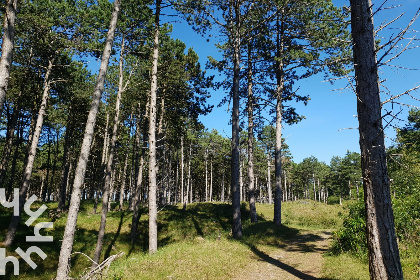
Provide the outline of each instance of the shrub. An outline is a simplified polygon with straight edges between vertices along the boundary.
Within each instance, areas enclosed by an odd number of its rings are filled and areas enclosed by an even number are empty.
[[[350,252],[355,255],[359,257],[364,258],[367,254],[366,231],[365,210],[364,203],[359,201],[349,205],[349,214],[345,218],[343,222],[343,226],[340,230],[333,232],[334,239],[332,243],[332,247],[331,249],[332,253],[337,254],[344,252]]]

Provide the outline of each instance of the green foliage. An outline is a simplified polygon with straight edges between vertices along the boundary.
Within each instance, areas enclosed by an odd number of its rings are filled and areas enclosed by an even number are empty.
[[[331,250],[335,254],[339,254],[343,252],[350,252],[358,257],[365,258],[367,255],[366,230],[365,211],[364,202],[357,202],[350,205],[349,208],[349,213],[344,219],[343,223],[343,227],[334,233],[334,239]]]

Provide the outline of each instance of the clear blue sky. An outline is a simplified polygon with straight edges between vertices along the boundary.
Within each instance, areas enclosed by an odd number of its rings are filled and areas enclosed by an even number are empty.
[[[333,156],[344,156],[347,150],[359,152],[358,133],[358,124],[356,116],[356,95],[349,89],[339,90],[347,85],[346,81],[338,82],[333,85],[323,80],[323,74],[299,82],[295,86],[300,88],[299,92],[303,95],[309,94],[311,99],[306,107],[297,103],[298,112],[307,118],[301,122],[292,126],[284,125],[283,134],[290,149],[295,162],[301,162],[304,158],[312,155],[328,164]],[[174,23],[172,36],[185,42],[187,47],[193,47],[199,56],[203,68],[209,56],[218,57],[218,51],[214,44],[218,41],[212,37],[209,42],[204,38],[197,34],[185,23]],[[385,84],[393,97],[420,84],[420,71],[416,70],[408,71],[402,68],[388,67],[381,67],[380,78],[387,80]],[[379,13],[375,16],[375,28],[385,21],[388,22],[401,13],[406,13],[402,18],[392,25],[382,35],[388,37],[399,32],[399,28],[404,28],[418,9],[420,5],[419,0],[407,0],[403,1],[389,1],[388,6],[402,4],[403,6],[396,9],[387,10]],[[230,117],[226,106],[219,108],[215,107],[212,113],[199,119],[210,130],[215,128],[224,136],[231,137],[231,128],[228,124]],[[390,63],[402,67],[420,69],[420,49],[414,49],[407,52],[398,59]],[[404,122],[395,119],[386,129],[387,145],[392,144],[392,140],[395,136],[395,129],[391,126],[405,126]],[[420,91],[412,92],[416,100],[406,96],[398,101],[420,107]],[[208,103],[217,105],[227,93],[221,91],[212,91],[212,96]],[[406,120],[408,107],[393,104],[393,113],[402,111],[397,117],[402,120]],[[336,5],[349,5],[347,1],[335,0]],[[420,30],[420,20],[413,25],[412,29]],[[411,37],[415,35],[420,36],[420,32],[407,34]],[[384,92],[382,99],[387,100],[386,94]],[[373,1],[378,3],[383,1]]]

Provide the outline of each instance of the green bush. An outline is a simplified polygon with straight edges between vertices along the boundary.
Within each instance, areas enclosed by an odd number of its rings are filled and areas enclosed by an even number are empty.
[[[420,204],[419,202],[420,198],[420,194],[414,194],[416,195],[407,196],[403,199],[396,199],[393,201],[394,217],[397,237],[402,241],[415,246],[420,247]]]
[[[366,226],[365,215],[365,210],[364,203],[360,201],[349,205],[349,214],[345,218],[343,222],[343,226],[340,230],[333,232],[334,239],[332,243],[331,251],[335,254],[339,254],[343,252],[350,252],[353,254],[363,258],[367,255],[367,251],[366,234],[365,230]]]

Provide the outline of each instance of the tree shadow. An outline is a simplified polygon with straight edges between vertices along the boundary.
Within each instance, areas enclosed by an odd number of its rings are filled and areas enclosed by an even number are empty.
[[[105,259],[107,259],[110,255],[112,249],[114,245],[120,234],[122,226],[124,222],[124,218],[126,213],[125,211],[121,211],[119,224],[117,230],[117,231],[113,236],[113,238],[110,243],[105,253],[104,258]]]
[[[258,245],[269,246],[288,251],[306,253],[318,252],[322,253],[328,250],[312,243],[324,240],[323,234],[331,234],[328,232],[319,232],[321,234],[305,233],[298,229],[285,226],[285,225],[276,226],[273,222],[260,219],[260,223],[252,224],[244,228],[242,243],[248,246],[253,253],[262,260],[279,268],[300,279],[311,280],[315,279],[322,280],[331,280],[327,278],[318,278],[301,271],[272,257],[266,253],[257,248]]]
[[[296,277],[303,280],[332,280],[328,278],[318,278],[307,274],[297,269],[278,260],[271,257],[267,254],[261,251],[253,245],[248,245],[252,252],[260,258],[266,262],[276,266]]]

